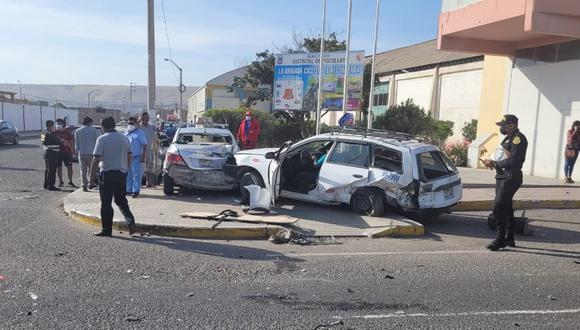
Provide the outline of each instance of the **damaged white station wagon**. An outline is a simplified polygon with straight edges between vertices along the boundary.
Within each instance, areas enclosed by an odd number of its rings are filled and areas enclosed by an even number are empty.
[[[273,202],[282,197],[290,199],[327,205],[348,204],[357,213],[381,217],[387,207],[417,218],[430,218],[447,211],[461,199],[463,189],[458,170],[452,163],[436,146],[424,143],[407,134],[365,129],[343,129],[330,133],[314,136],[294,144],[287,142],[277,149],[259,149],[242,151],[235,154],[237,173],[243,195],[247,193],[243,186],[256,185],[269,189]]]

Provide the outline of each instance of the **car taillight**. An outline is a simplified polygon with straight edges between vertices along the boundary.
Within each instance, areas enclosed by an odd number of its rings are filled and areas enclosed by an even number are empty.
[[[182,157],[178,154],[169,153],[169,151],[166,155],[166,158],[169,163],[184,166],[186,166],[186,164]]]

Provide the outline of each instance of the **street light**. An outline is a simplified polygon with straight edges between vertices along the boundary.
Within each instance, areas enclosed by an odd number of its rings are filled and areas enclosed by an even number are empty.
[[[183,94],[186,90],[186,87],[183,85],[182,80],[182,68],[177,65],[173,60],[168,58],[164,58],[164,61],[166,61],[170,62],[178,69],[180,74],[180,78],[178,90],[180,94],[180,109],[179,116],[181,122],[183,119],[182,113],[183,109]]]
[[[89,114],[90,117],[92,118],[91,103],[91,97],[93,93],[96,93],[101,91],[98,89],[96,89],[91,91],[88,94],[88,102],[87,106]]]

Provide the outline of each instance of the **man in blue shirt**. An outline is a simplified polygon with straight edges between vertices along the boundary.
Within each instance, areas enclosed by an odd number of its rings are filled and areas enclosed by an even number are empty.
[[[174,126],[173,124],[169,124],[168,128],[165,131],[165,133],[167,137],[170,141],[173,140],[173,139],[175,135],[177,130]]]
[[[136,126],[137,120],[134,116],[128,119],[127,131],[124,133],[130,143],[132,154],[132,158],[133,160],[127,171],[126,192],[134,198],[138,197],[141,188],[142,168],[142,164],[145,162],[147,153],[147,140],[143,131]]]

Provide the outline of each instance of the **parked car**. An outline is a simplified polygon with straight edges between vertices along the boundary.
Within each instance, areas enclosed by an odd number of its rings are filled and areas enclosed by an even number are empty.
[[[296,143],[287,142],[278,148],[245,150],[235,154],[236,167],[242,195],[248,195],[243,186],[255,184],[270,190],[273,201],[281,197],[302,201],[328,205],[347,204],[357,213],[380,217],[388,206],[405,214],[421,218],[432,217],[447,211],[461,199],[463,189],[458,170],[452,163],[436,146],[422,142],[406,134],[364,129],[345,129],[330,133],[314,136]],[[314,160],[321,159],[323,152],[327,155],[320,168],[315,165]]]
[[[237,185],[235,177],[225,172],[226,163],[233,162],[233,154],[238,151],[239,147],[232,133],[228,129],[209,127],[191,127],[179,128],[171,144],[167,150],[163,168],[163,178],[164,194],[173,195],[175,186],[194,189],[217,190],[233,190]]]
[[[18,130],[11,122],[3,120],[0,120],[0,144],[8,143],[9,142],[16,145],[19,141],[19,134]]]

